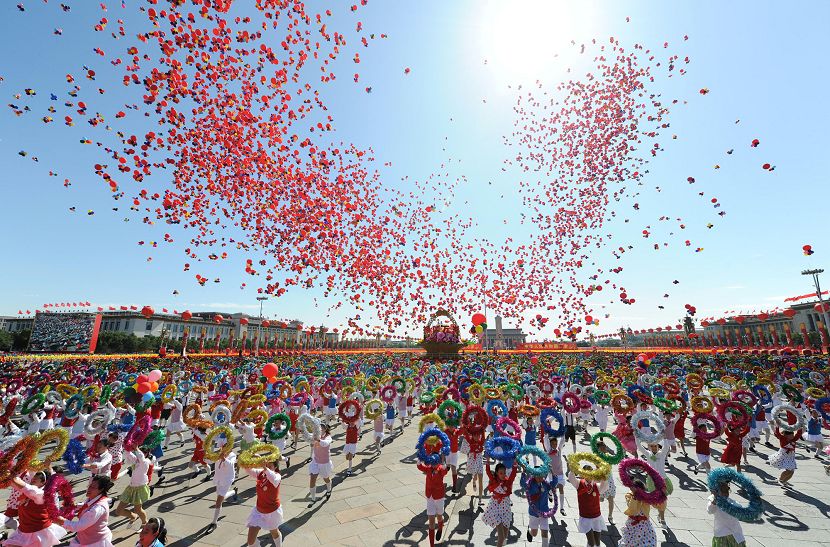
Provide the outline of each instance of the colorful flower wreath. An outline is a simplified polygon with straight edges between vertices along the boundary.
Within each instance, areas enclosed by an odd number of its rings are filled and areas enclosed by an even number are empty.
[[[781,430],[789,432],[794,432],[800,429],[804,429],[806,421],[804,414],[799,410],[791,405],[787,404],[781,404],[772,409],[772,421],[776,423]],[[787,413],[792,413],[796,418],[796,424],[789,424],[787,418]]]
[[[360,418],[360,403],[359,403],[353,399],[347,399],[338,405],[337,414],[344,423],[356,423]]]
[[[611,401],[611,397],[610,393],[604,390],[598,390],[593,393],[594,399],[598,405],[608,405]]]
[[[86,461],[86,450],[82,442],[77,439],[71,439],[68,444],[66,449],[63,455],[63,459],[70,474],[77,474],[82,473],[84,465]]]
[[[715,416],[709,413],[705,413],[703,414],[695,414],[692,419],[693,430],[696,436],[698,436],[706,440],[711,440],[719,437],[722,432],[722,425]],[[705,432],[699,430],[699,424],[703,421],[709,422],[712,426],[714,430]]]
[[[514,460],[518,452],[521,447],[521,443],[513,438],[503,436],[501,437],[492,437],[485,442],[485,452],[488,457],[502,462]]]
[[[152,429],[152,416],[144,414],[135,424],[134,423],[124,439],[123,446],[125,451],[130,451],[134,450],[142,444]]]
[[[247,469],[257,468],[261,468],[268,462],[276,461],[282,458],[279,448],[271,444],[259,442],[255,442],[254,444],[240,454],[237,460],[239,467]]]
[[[71,518],[76,510],[72,488],[69,482],[61,474],[51,474],[47,480],[44,489],[44,502],[47,512],[52,519],[60,517],[67,518]],[[61,502],[61,507],[56,506],[59,499]]]
[[[544,430],[547,435],[553,437],[563,437],[565,432],[564,420],[561,414],[555,409],[551,407],[542,408],[540,415],[540,419]],[[550,426],[550,421],[551,417],[556,421],[558,425],[556,429]]]
[[[54,428],[33,437],[35,440],[35,450],[28,464],[28,470],[35,472],[46,470],[52,463],[60,458],[64,453],[69,443],[69,434],[67,430],[62,428]],[[50,441],[58,441],[53,451],[42,460],[38,458],[38,454]]]
[[[446,425],[444,421],[438,414],[433,412],[425,415],[420,419],[418,429],[419,429],[419,433],[423,433],[426,429],[428,424],[434,424],[436,428],[440,429],[442,431],[446,429]]]
[[[269,439],[275,440],[283,438],[287,435],[291,428],[292,424],[290,416],[284,413],[278,413],[271,416],[265,424],[265,432]],[[282,426],[276,426],[279,422]]]
[[[19,476],[27,471],[29,463],[36,454],[37,449],[37,445],[34,437],[28,436],[22,438],[18,441],[8,450],[0,456],[0,490],[10,486],[14,478]]]
[[[365,415],[368,419],[373,420],[381,415],[383,411],[384,407],[383,402],[378,399],[371,399],[365,403],[364,412]]]
[[[221,425],[213,428],[209,431],[204,441],[205,459],[212,462],[218,461],[228,455],[233,448],[234,442],[234,434],[230,427],[226,425]],[[213,449],[214,440],[220,435],[225,436],[225,443],[217,450]]]
[[[526,473],[533,476],[537,476],[546,477],[550,471],[550,458],[545,451],[534,445],[522,445],[516,457],[517,463],[523,468]],[[531,465],[529,461],[529,456],[533,456],[542,462],[535,466]]]
[[[613,434],[606,432],[598,432],[591,436],[590,445],[593,453],[601,459],[609,464],[614,465],[618,464],[625,456],[625,451],[619,439]],[[610,439],[615,449],[614,453],[609,455],[599,450],[599,444],[605,439]]]
[[[441,459],[441,454],[445,456],[449,454],[450,446],[450,441],[448,436],[440,429],[432,428],[421,433],[416,444],[417,456],[419,460],[428,465],[434,465],[440,463]],[[438,439],[441,445],[439,452],[431,453],[427,451],[428,440],[433,437]]]
[[[576,475],[582,478],[598,482],[607,479],[611,471],[611,466],[605,461],[594,454],[585,452],[578,452],[567,456],[569,469]],[[587,462],[592,467],[582,466],[580,462]]]
[[[514,420],[506,416],[501,416],[496,422],[494,427],[497,434],[501,436],[506,436],[520,441],[522,431],[520,425]],[[507,430],[508,427],[512,431]]]
[[[297,428],[300,432],[304,440],[308,442],[315,438],[319,438],[321,431],[320,422],[308,413],[299,415],[297,422]]]
[[[653,467],[643,460],[628,458],[620,462],[619,467],[619,475],[623,485],[631,489],[634,497],[637,500],[650,505],[659,505],[666,501],[667,497],[665,480]],[[653,491],[648,491],[641,485],[634,482],[634,474],[645,474],[650,478],[654,486]],[[641,483],[645,484],[648,479],[644,479]]]
[[[465,410],[462,416],[462,424],[466,431],[473,434],[483,432],[489,423],[489,419],[486,410],[480,406],[472,405]]]
[[[644,411],[641,410],[634,413],[631,418],[631,424],[635,437],[640,441],[649,444],[658,443],[665,437],[665,422],[658,416],[656,412],[648,410]],[[648,421],[650,425],[645,428],[639,426],[640,421]]]
[[[747,476],[729,467],[722,467],[711,471],[708,476],[708,486],[714,495],[715,504],[724,512],[743,522],[756,522],[764,510],[760,491]],[[725,482],[733,482],[739,485],[748,499],[748,505],[742,506],[730,498],[720,495],[720,486]]]
[[[161,446],[165,439],[165,431],[162,429],[156,429],[151,432],[147,436],[141,446],[151,452],[155,451]]]
[[[451,399],[446,399],[439,406],[437,412],[447,426],[454,428],[458,427],[460,424],[464,409],[460,403]]]

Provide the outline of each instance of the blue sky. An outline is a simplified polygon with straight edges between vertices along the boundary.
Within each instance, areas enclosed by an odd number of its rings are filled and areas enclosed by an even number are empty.
[[[774,2],[676,3],[640,2],[617,3],[372,1],[358,15],[368,32],[389,34],[361,53],[360,85],[351,80],[355,68],[347,54],[338,65],[338,80],[321,91],[335,118],[338,138],[373,147],[379,162],[393,163],[381,171],[386,184],[406,188],[400,177],[425,178],[452,158],[451,173],[470,180],[455,208],[478,220],[482,235],[498,238],[515,230],[512,214],[519,210],[515,177],[499,172],[507,152],[500,137],[511,132],[517,84],[540,80],[552,87],[565,75],[555,53],[567,57],[566,41],[615,38],[628,45],[638,42],[660,53],[666,40],[677,53],[690,56],[689,75],[675,81],[657,81],[658,89],[689,103],[673,110],[669,134],[677,134],[677,140],[662,139],[665,151],[650,164],[637,212],[622,206],[618,215],[633,219],[630,224],[612,223],[613,247],[630,242],[638,247],[624,256],[622,281],[636,305],[608,304],[609,298],[594,299],[599,334],[623,325],[638,328],[677,323],[686,302],[697,306],[699,316],[720,315],[727,310],[759,310],[782,305],[783,297],[809,292],[811,287],[798,273],[804,267],[830,266],[822,219],[828,197],[826,128],[830,119],[824,105],[828,81],[826,21],[830,20],[830,3],[808,2],[793,10]],[[66,99],[65,73],[81,78],[83,64],[94,66],[101,76],[94,84],[107,90],[94,105],[114,110],[129,99],[93,47],[121,47],[89,29],[101,14],[95,2],[65,1],[73,10],[64,14],[56,0],[24,0],[25,13],[6,1],[0,7],[4,56],[0,66],[2,103],[30,104],[34,111],[17,118],[7,106],[0,114],[0,155],[4,168],[0,184],[5,265],[0,272],[0,315],[39,307],[45,302],[87,300],[100,305],[130,304],[195,310],[258,311],[253,283],[243,274],[244,256],[210,266],[204,274],[223,281],[200,287],[182,267],[187,234],[173,233],[177,243],[152,249],[135,242],[159,240],[169,228],[142,224],[139,217],[109,210],[115,204],[89,166],[102,158],[96,149],[78,144],[85,128],[63,126],[61,110],[52,124],[42,124],[51,91]],[[320,291],[308,291],[265,302],[265,315],[343,327],[346,310],[325,318],[327,306],[340,297],[324,300]],[[661,216],[681,217],[688,227],[682,235],[668,236],[661,226],[647,242],[638,233]],[[39,96],[28,101],[13,98],[25,88],[34,88]],[[619,264],[604,250],[595,259],[609,268]],[[123,11],[115,2],[109,9],[110,29]],[[719,217],[708,200],[716,196],[727,216]],[[232,14],[250,11],[245,0],[238,0]],[[800,247],[811,243],[817,254],[804,258]],[[667,249],[652,250],[653,241],[671,243]],[[777,168],[770,174],[759,167],[768,161]],[[343,9],[342,19],[352,26],[352,16]],[[753,137],[761,140],[759,148],[749,148]],[[131,11],[142,2],[127,0]],[[401,331],[419,332],[420,324]],[[706,97],[696,90],[709,87]]]

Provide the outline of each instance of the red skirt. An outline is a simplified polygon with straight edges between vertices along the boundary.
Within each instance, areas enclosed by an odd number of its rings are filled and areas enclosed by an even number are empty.
[[[728,465],[736,465],[739,463],[742,456],[742,445],[740,439],[735,442],[729,440],[726,447],[723,452],[720,459],[721,463]]]

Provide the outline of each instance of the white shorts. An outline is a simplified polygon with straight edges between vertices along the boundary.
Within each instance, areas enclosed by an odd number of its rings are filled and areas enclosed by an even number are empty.
[[[229,482],[223,481],[224,482],[215,484],[217,497],[218,496],[225,498],[228,494],[233,488],[233,481]]]
[[[408,414],[406,409],[399,409],[398,414],[399,412],[398,418],[401,419],[401,420],[406,418]]]
[[[352,454],[352,455],[356,454],[356,443],[352,443],[350,444],[345,444],[343,449],[343,453],[346,454]]]
[[[447,465],[456,466],[458,465],[458,452],[452,452],[446,457],[446,461]]]
[[[335,406],[334,408],[330,407],[324,407],[323,412],[324,416],[330,416],[337,415],[337,409]]]
[[[384,433],[375,431],[374,433],[374,437],[375,441],[382,441],[384,438]]]
[[[427,504],[427,516],[434,516],[443,515],[445,502],[444,498],[438,499],[426,498]]]
[[[392,428],[394,425],[394,419],[386,419],[385,422],[386,427]]]
[[[271,531],[279,528],[283,521],[283,517],[282,506],[270,513],[266,514],[261,513],[254,507],[251,512],[247,521],[247,527],[251,528],[253,527]]]
[[[333,466],[332,461],[324,464],[319,464],[313,461],[309,465],[309,475],[317,475],[323,479],[330,478],[333,473]]]
[[[529,528],[547,531],[549,530],[549,518],[529,516]]]
[[[710,455],[696,454],[697,459],[699,463],[703,464],[708,462],[710,458]]]
[[[607,531],[607,527],[604,518],[601,514],[599,517],[591,518],[580,517],[577,523],[577,528],[578,532],[584,534],[592,531],[597,532]]]
[[[823,436],[820,432],[819,434],[808,434],[805,436],[805,440],[809,442],[823,442]]]
[[[676,445],[676,439],[672,438],[673,439],[665,439],[665,440],[668,444],[669,447],[675,447]]]

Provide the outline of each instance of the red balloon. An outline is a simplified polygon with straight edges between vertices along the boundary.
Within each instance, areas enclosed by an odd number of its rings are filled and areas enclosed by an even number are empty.
[[[149,383],[149,379],[148,375],[142,374],[137,377],[136,383],[140,384],[145,383]]]
[[[264,365],[262,371],[263,376],[268,377],[273,377],[277,375],[278,369],[277,364],[269,362]]]
[[[266,319],[262,321],[261,326],[264,328],[266,328],[270,327],[270,321]],[[337,328],[333,331],[337,332]]]
[[[472,322],[474,326],[476,326],[486,321],[486,317],[482,314],[481,313],[477,313],[472,316]]]
[[[186,310],[181,313],[181,318],[185,321],[189,321],[192,317],[192,313],[188,310]]]
[[[221,314],[216,314],[215,316],[214,314],[213,321],[218,324],[222,322],[224,318],[223,317]]]
[[[154,310],[152,307],[148,306],[144,306],[141,311],[141,313],[144,317],[148,319],[154,315]]]
[[[243,317],[243,318],[240,319],[240,325],[247,325],[249,324],[249,320],[248,319]]]
[[[138,393],[145,394],[151,391],[151,385],[150,383],[145,381],[138,384],[138,388],[137,389]]]

